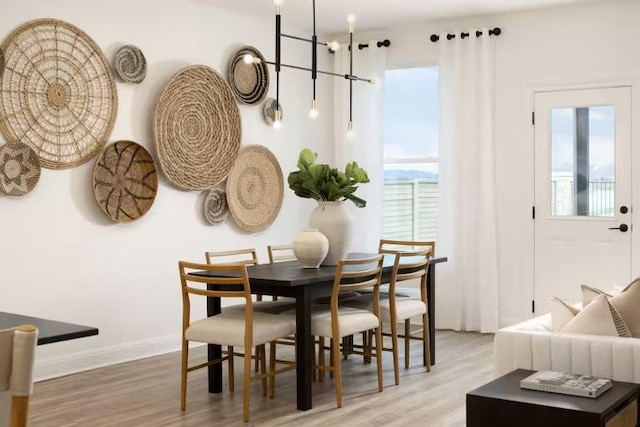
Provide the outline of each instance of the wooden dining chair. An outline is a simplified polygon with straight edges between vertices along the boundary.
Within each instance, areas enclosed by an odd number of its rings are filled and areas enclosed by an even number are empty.
[[[390,249],[381,245],[380,253],[385,254],[390,254],[394,256],[394,262],[387,292],[380,299],[380,313],[382,322],[390,326],[391,332],[382,334],[391,337],[392,348],[383,347],[383,351],[391,351],[393,355],[395,384],[399,385],[398,338],[404,338],[405,368],[410,368],[410,340],[419,340],[423,342],[423,348],[426,371],[431,371],[429,332],[428,303],[426,292],[426,282],[432,246],[428,244],[421,245],[414,241],[403,250],[398,247],[398,241],[394,241],[394,248]],[[363,293],[361,297],[348,300],[345,304],[352,307],[371,310],[373,306],[373,298],[371,293]],[[411,293],[399,290],[398,284],[407,281],[417,281],[420,286],[416,289],[419,297],[413,297],[413,291],[411,287]],[[420,335],[412,334],[411,329],[410,319],[420,315],[422,326]],[[398,322],[404,322],[404,335],[399,335],[398,329]]]
[[[10,407],[8,411],[3,409],[0,401],[0,425],[7,425],[11,427],[26,427],[28,418],[29,402],[33,389],[33,374],[38,332],[37,328],[31,325],[23,325],[14,329],[0,330],[0,393],[8,392],[11,397]]]
[[[278,262],[282,262],[287,261],[296,260],[296,257],[293,252],[293,245],[268,245],[267,249],[269,260],[271,264]]]
[[[330,350],[331,354],[329,365],[324,364],[323,350],[314,369],[332,372],[334,376],[336,391],[336,402],[338,407],[342,407],[342,379],[341,372],[340,343],[343,337],[350,336],[360,332],[372,330],[375,332],[375,353],[369,346],[369,357],[376,357],[378,374],[378,392],[383,390],[381,351],[382,345],[380,314],[378,301],[381,271],[383,256],[377,255],[372,257],[356,259],[342,259],[338,261],[332,291],[330,305],[315,305],[312,312],[311,331],[312,335],[320,337],[320,347],[324,349],[324,337],[331,338]],[[373,297],[373,307],[372,311],[343,306],[342,302],[339,297],[341,293],[357,291],[363,289],[371,289]]]
[[[294,317],[267,313],[253,312],[250,286],[246,264],[202,264],[179,261],[183,305],[181,381],[181,411],[186,409],[187,373],[197,369],[228,361],[229,375],[229,389],[233,393],[233,363],[234,347],[244,347],[245,351],[254,347],[262,349],[255,352],[260,355],[260,373],[252,375],[250,357],[244,357],[243,388],[243,421],[248,423],[249,413],[250,384],[252,380],[261,380],[263,395],[267,394],[267,380],[273,383],[276,374],[292,368],[290,366],[276,371],[270,361],[267,373],[265,359],[265,343],[274,343],[276,339],[294,334],[296,326]],[[191,317],[191,296],[238,298],[243,300],[246,308],[241,312],[227,312],[193,321]],[[229,352],[219,359],[188,367],[189,341],[228,346]],[[206,277],[191,275],[192,271],[207,271],[214,274]],[[206,285],[215,285],[215,290],[209,290]],[[214,277],[217,275],[225,275],[228,277]]]

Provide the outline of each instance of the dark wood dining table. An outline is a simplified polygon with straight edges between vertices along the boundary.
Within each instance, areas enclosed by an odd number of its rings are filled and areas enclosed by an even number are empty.
[[[330,295],[336,270],[336,266],[321,266],[316,269],[303,269],[297,260],[277,263],[254,265],[247,268],[252,293],[257,294],[296,298],[296,363],[297,407],[300,411],[312,409],[312,368],[314,349],[314,339],[311,333],[311,313],[312,301],[316,298]],[[427,290],[431,348],[431,362],[435,365],[435,281],[436,265],[447,261],[446,257],[431,258],[426,284]],[[222,391],[222,365],[216,364],[208,368],[209,393],[218,393]],[[207,302],[207,315],[212,316],[221,313],[221,298],[208,297]],[[383,284],[390,276],[394,259],[392,255],[385,255],[382,274]],[[220,345],[208,345],[208,361],[220,358],[222,349]],[[364,257],[373,254],[353,253],[349,257]],[[206,276],[208,272],[194,272],[193,275]]]
[[[29,324],[35,326],[38,330],[38,338],[37,345],[49,344],[74,339],[96,335],[99,333],[98,328],[63,322],[36,317],[22,315],[4,312],[0,312],[0,330],[12,328],[22,325]]]

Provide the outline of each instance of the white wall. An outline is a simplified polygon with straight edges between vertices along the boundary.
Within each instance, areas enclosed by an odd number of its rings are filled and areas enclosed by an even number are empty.
[[[502,27],[503,33],[496,41],[496,139],[498,155],[496,163],[499,247],[500,319],[502,324],[509,324],[529,317],[533,289],[534,225],[531,215],[534,194],[533,135],[530,121],[532,94],[536,89],[602,85],[623,83],[633,85],[633,127],[640,130],[640,67],[638,19],[640,15],[640,2],[613,0],[510,14],[506,14],[442,22],[427,22],[407,28],[370,32],[359,37],[363,40],[389,37],[393,45],[388,50],[387,62],[389,68],[397,68],[437,64],[438,45],[429,41],[430,34],[469,28]],[[634,160],[635,170],[640,166],[640,139],[636,130],[633,134]],[[634,257],[633,276],[640,274],[640,257]],[[640,205],[640,185],[635,185],[634,202]],[[633,243],[634,254],[640,247],[640,236],[636,233]],[[635,208],[634,221],[638,224],[640,209]]]
[[[281,101],[284,113],[283,129],[275,131],[262,121],[261,106],[240,106],[242,122],[242,144],[263,144],[273,151],[279,160],[285,176],[285,194],[281,213],[265,232],[249,234],[237,228],[231,219],[219,226],[207,226],[202,215],[203,193],[179,191],[161,180],[155,204],[145,217],[132,224],[115,224],[106,217],[93,199],[91,180],[94,161],[70,170],[55,171],[43,169],[40,181],[34,191],[21,199],[0,196],[0,221],[3,225],[0,241],[0,310],[95,326],[101,330],[99,336],[39,347],[37,375],[41,378],[119,361],[178,349],[181,317],[181,300],[177,270],[177,260],[204,261],[203,251],[256,247],[263,262],[267,260],[266,245],[289,243],[304,226],[316,202],[296,197],[286,184],[287,173],[295,169],[300,148],[309,147],[329,161],[333,158],[333,124],[331,111],[322,111],[317,122],[307,118],[312,86],[307,73],[285,69],[281,75]],[[139,85],[117,83],[119,110],[114,130],[109,140],[130,139],[142,144],[155,156],[151,124],[155,102],[170,77],[185,66],[204,63],[225,75],[227,61],[233,50],[243,45],[254,45],[269,59],[273,59],[273,17],[256,18],[235,14],[209,6],[205,0],[116,0],[93,2],[74,0],[4,0],[0,17],[0,38],[6,38],[12,30],[28,20],[46,17],[61,19],[78,26],[93,38],[111,62],[116,50],[123,44],[134,44],[141,48],[148,62],[147,78]],[[310,59],[308,44],[286,40],[283,44],[283,61],[308,66]],[[334,103],[331,78],[319,77],[318,98],[326,109]],[[332,69],[329,56],[321,51],[321,66]],[[275,97],[275,74],[270,66],[271,80],[269,96]],[[285,24],[286,31],[295,34],[302,32]]]

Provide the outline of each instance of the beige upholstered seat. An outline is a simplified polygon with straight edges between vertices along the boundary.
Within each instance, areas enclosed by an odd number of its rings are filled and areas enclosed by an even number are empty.
[[[405,341],[405,367],[408,368],[410,364],[410,339],[418,339],[423,341],[426,371],[430,371],[431,366],[430,359],[429,326],[427,313],[428,305],[426,294],[426,280],[430,257],[435,246],[434,242],[411,242],[380,240],[380,253],[393,254],[395,258],[387,293],[382,295],[380,299],[380,314],[382,322],[390,325],[391,331],[392,347],[383,349],[393,353],[395,383],[399,385],[398,352],[398,338],[402,337]],[[361,297],[346,300],[345,305],[352,307],[371,310],[373,306],[373,295],[364,293]],[[410,318],[421,315],[422,325],[422,336],[411,335]],[[418,289],[406,288],[398,288],[398,283],[416,279],[420,285]],[[398,335],[397,324],[404,320],[404,335]]]
[[[277,338],[294,334],[296,325],[294,317],[262,313],[254,313],[246,265],[242,264],[221,264],[217,265],[192,263],[181,261],[179,267],[183,300],[181,387],[181,409],[186,410],[186,390],[187,372],[228,360],[229,368],[229,388],[233,393],[233,346],[242,346],[246,350],[255,347],[262,369],[258,375],[251,376],[251,357],[244,357],[243,403],[243,420],[247,423],[249,416],[250,381],[258,379],[262,380],[263,394],[266,394],[267,378],[271,381],[271,395],[273,395],[273,382],[275,374],[291,368],[275,370],[274,362],[270,362],[270,370],[266,373],[265,353],[265,343],[274,343]],[[226,312],[196,321],[191,320],[191,295],[214,297],[238,298],[244,300],[246,310]],[[190,367],[188,365],[189,341],[193,341],[228,346],[227,355],[217,360]],[[213,275],[208,277],[196,276],[188,273],[195,271],[209,271]],[[208,290],[206,285],[215,285],[215,290]],[[232,277],[214,277],[225,274]]]
[[[17,328],[0,331],[0,396],[0,412],[0,426],[21,427],[27,427],[29,400],[33,390],[33,373],[35,357],[35,348],[37,344],[38,330],[32,325],[22,325]],[[3,406],[4,401],[8,407]]]
[[[380,326],[378,301],[381,270],[383,255],[377,255],[373,257],[362,259],[345,259],[339,260],[333,285],[330,305],[318,305],[313,307],[311,333],[316,336],[320,337],[320,348],[324,348],[324,337],[331,337],[331,357],[329,366],[324,365],[323,357],[324,351],[322,351],[316,369],[328,370],[334,373],[336,388],[336,400],[338,408],[342,406],[342,392],[341,359],[339,355],[339,345],[341,338],[360,332],[371,330],[375,330],[376,357],[378,373],[378,390],[382,391],[381,330]],[[340,306],[341,302],[339,296],[341,292],[348,292],[371,288],[373,292],[373,311],[363,310]]]

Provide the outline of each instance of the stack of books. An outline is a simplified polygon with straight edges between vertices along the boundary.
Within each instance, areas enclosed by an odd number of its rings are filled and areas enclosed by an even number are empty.
[[[612,387],[612,379],[599,378],[583,375],[551,371],[539,371],[520,381],[520,388],[526,389],[550,392],[585,397],[596,398]]]

